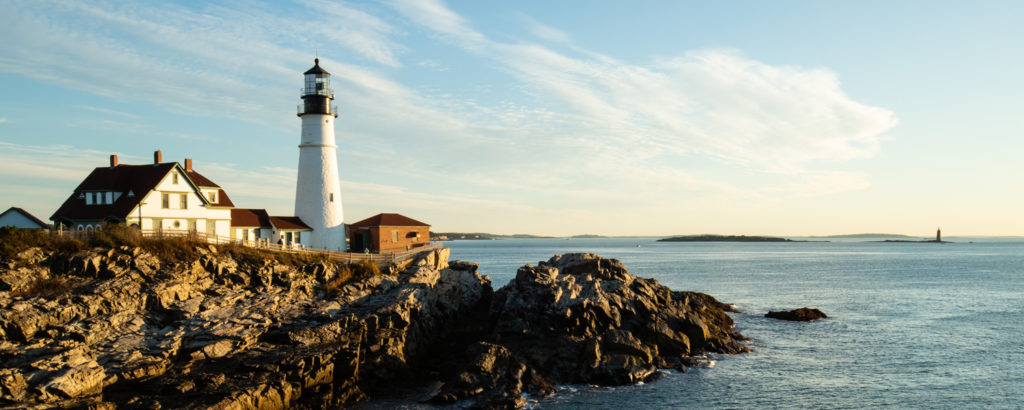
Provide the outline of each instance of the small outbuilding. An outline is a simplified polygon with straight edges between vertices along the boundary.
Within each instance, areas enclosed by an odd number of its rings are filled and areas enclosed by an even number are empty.
[[[291,216],[270,216],[265,209],[253,209],[233,208],[231,212],[232,239],[248,242],[267,243],[275,243],[290,247],[298,247],[307,246],[303,239],[308,239],[312,229],[305,224],[300,218]]]
[[[48,230],[52,227],[30,213],[21,208],[16,207],[12,207],[0,214],[0,227],[5,226],[10,226],[22,229],[39,229]]]
[[[349,247],[351,252],[383,252],[408,250],[429,245],[430,230],[430,225],[396,213],[382,213],[348,225]]]

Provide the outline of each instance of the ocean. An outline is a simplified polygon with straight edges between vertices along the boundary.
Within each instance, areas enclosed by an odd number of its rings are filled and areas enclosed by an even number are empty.
[[[621,260],[632,274],[654,278],[671,289],[705,292],[741,310],[734,317],[737,329],[751,340],[752,354],[712,356],[712,366],[665,372],[665,378],[644,385],[615,387],[559,386],[560,392],[549,398],[530,401],[529,407],[549,409],[602,408],[1024,408],[1024,240],[974,240],[949,238],[956,243],[884,243],[855,241],[770,243],[657,242],[654,238],[597,238],[593,239],[521,239],[447,242],[453,258],[480,263],[480,272],[491,277],[495,290],[509,282],[520,265],[546,260],[556,253],[589,252]],[[762,317],[768,311],[804,307],[821,308],[830,318],[812,323],[784,322]]]

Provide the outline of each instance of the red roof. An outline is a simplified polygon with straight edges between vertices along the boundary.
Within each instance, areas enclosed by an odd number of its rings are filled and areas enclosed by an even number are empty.
[[[313,230],[303,222],[299,217],[291,216],[270,216],[271,223],[278,229],[287,230]]]
[[[138,204],[146,193],[154,189],[159,182],[178,164],[175,163],[162,163],[143,165],[118,165],[114,167],[99,167],[94,169],[53,215],[50,219],[55,221],[59,219],[82,220],[100,220],[110,217],[125,219],[128,215]],[[86,206],[83,191],[113,191],[123,193],[113,204],[91,205]],[[130,191],[134,195],[127,195]]]
[[[234,207],[233,203],[223,189],[218,189],[217,200],[219,201],[215,203],[211,203],[211,206],[220,207]],[[210,198],[206,198],[207,200]]]
[[[26,218],[40,226],[40,228],[51,229],[52,227],[51,225],[39,219],[30,213],[21,208],[17,207],[12,207],[0,214],[0,218],[6,215],[11,212],[16,212],[21,214]]]
[[[270,228],[272,227],[270,218],[266,211],[262,209],[247,209],[235,208],[231,210],[231,227],[261,227]]]
[[[188,176],[197,186],[204,187],[215,187],[219,188],[219,186],[204,176],[194,170],[185,170]]]
[[[284,230],[313,230],[309,226],[304,223],[300,218],[292,216],[269,216],[265,209],[245,209],[235,208],[231,210],[231,227],[249,227],[272,228]]]
[[[53,215],[50,220],[66,219],[73,220],[102,220],[107,218],[126,219],[128,215],[139,203],[144,196],[155,188],[164,177],[173,169],[177,167],[182,170],[188,181],[197,186],[220,188],[216,184],[195,171],[186,171],[174,162],[166,163],[138,165],[127,165],[123,164],[112,167],[98,167],[93,170]],[[103,192],[110,191],[123,193],[113,204],[100,204],[86,205],[83,193],[87,191]],[[233,207],[234,205],[223,189],[218,189],[218,202],[209,205],[221,207]]]
[[[193,169],[186,169],[185,172],[187,175],[197,186],[205,188],[220,188],[218,185]],[[218,189],[217,198],[217,202],[211,204],[212,206],[219,207],[234,207],[234,205],[223,189]]]
[[[351,226],[362,227],[385,226],[430,226],[430,225],[407,217],[396,213],[382,213],[348,225]]]

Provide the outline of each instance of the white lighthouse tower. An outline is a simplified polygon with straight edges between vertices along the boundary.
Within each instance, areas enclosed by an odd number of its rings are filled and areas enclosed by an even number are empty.
[[[319,59],[314,59],[316,65],[304,73],[304,86],[302,93],[303,104],[298,106],[298,115],[301,119],[301,135],[297,185],[295,201],[295,214],[312,229],[309,242],[310,247],[338,251],[346,251],[345,233],[334,127],[334,121],[337,116],[336,107],[332,106],[333,90],[330,85],[330,74],[319,66]]]

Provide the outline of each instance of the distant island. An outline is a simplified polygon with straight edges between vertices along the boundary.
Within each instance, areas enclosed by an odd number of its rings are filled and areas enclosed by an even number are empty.
[[[884,238],[913,238],[913,236],[897,234],[873,233],[862,233],[860,234],[848,234],[838,235],[816,236],[810,236],[814,238],[847,239],[861,239]]]
[[[517,234],[507,235],[484,233],[452,233],[430,232],[430,239],[433,241],[458,240],[487,240],[510,239],[529,239],[554,238],[549,236],[544,236],[525,234]]]
[[[583,234],[579,235],[574,235],[569,238],[576,239],[588,239],[603,238],[607,238],[607,236],[592,234]]]
[[[702,235],[687,235],[658,239],[659,242],[806,242],[804,241],[795,241],[790,239],[778,237],[760,236],[732,235],[721,235],[706,234]]]
[[[874,241],[872,242],[891,243],[950,243],[949,241],[934,239],[925,239],[921,240],[886,240]]]

